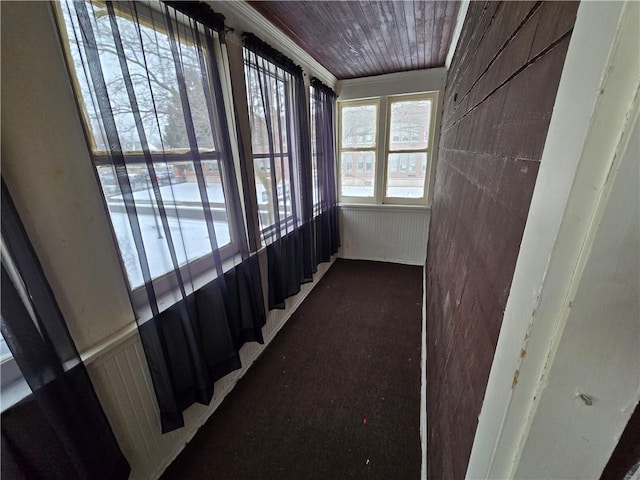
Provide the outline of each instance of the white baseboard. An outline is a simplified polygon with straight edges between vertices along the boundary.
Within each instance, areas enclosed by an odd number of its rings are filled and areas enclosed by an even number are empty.
[[[420,417],[420,434],[422,450],[422,455],[421,476],[422,480],[427,480],[427,418],[426,391],[427,387],[426,378],[426,356],[427,358],[426,343],[426,264],[423,269],[423,273],[422,277],[423,283],[422,311],[421,360],[421,394]]]
[[[359,260],[374,261],[390,263],[394,263],[406,265],[417,266],[424,266],[424,259],[420,260],[409,259],[403,258],[377,258],[372,256],[346,255],[339,254],[337,258],[341,258],[349,260]]]

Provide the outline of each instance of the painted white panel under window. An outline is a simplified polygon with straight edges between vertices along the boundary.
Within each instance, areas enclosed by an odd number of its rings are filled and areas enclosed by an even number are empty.
[[[340,205],[341,248],[339,256],[343,258],[382,261],[414,265],[424,265],[426,257],[428,231],[430,211],[426,208],[398,206],[354,205]]]

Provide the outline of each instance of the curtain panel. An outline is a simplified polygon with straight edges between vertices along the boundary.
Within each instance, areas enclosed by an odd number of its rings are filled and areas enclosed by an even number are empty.
[[[313,231],[316,262],[327,262],[333,254],[337,253],[340,245],[336,176],[336,104],[337,98],[335,92],[316,78],[311,78],[311,118],[313,189]]]
[[[300,284],[312,281],[316,266],[313,244],[313,214],[311,152],[307,103],[302,69],[290,59],[250,33],[243,33],[245,65],[245,75],[251,127],[254,171],[262,241],[266,247],[268,260],[269,309],[285,309],[285,299],[300,292]]]
[[[232,154],[228,120],[218,66],[225,27],[219,15],[209,14],[200,6],[194,10],[192,2],[111,2],[69,1],[60,3],[61,32],[68,48],[68,61],[85,123],[85,130],[114,235],[117,242],[158,404],[163,434],[184,426],[183,411],[195,402],[207,405],[212,398],[215,380],[240,367],[239,349],[247,341],[263,342],[261,330],[266,320],[257,253],[249,251],[247,233]]]
[[[101,479],[127,479],[131,469],[120,449],[68,330],[64,319],[3,180],[2,181],[2,211],[1,322],[2,334],[11,353],[32,393],[2,413],[2,478]]]

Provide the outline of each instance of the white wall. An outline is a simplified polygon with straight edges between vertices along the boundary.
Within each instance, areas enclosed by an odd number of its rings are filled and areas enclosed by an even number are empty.
[[[339,254],[340,258],[381,261],[423,266],[426,260],[427,241],[430,211],[425,207],[386,205],[340,205],[340,220],[341,246]]]
[[[157,478],[211,414],[264,347],[254,343],[245,345],[240,352],[244,367],[216,382],[214,399],[209,407],[194,405],[185,412],[186,428],[161,436],[159,415],[127,291],[126,284],[87,146],[49,2],[1,2],[2,120],[2,172],[64,315],[76,345],[87,365],[89,373],[120,445],[132,468],[132,479]],[[331,265],[321,263],[314,282],[303,286],[300,294],[287,300],[287,310],[270,312],[263,333],[267,343],[285,323],[291,314]],[[236,42],[230,50],[236,67],[235,78],[242,78],[241,51],[236,34],[231,40]],[[315,66],[315,73],[333,82]],[[262,253],[260,259],[264,268],[266,258]]]
[[[2,118],[2,172],[34,246],[39,256],[78,349],[82,351],[96,344],[134,321],[122,271],[88,150],[52,16],[48,2],[1,2]]]
[[[640,34],[640,5],[636,2],[581,2],[562,75],[496,351],[467,472],[467,478],[599,478],[640,396],[640,222],[639,217],[640,189],[638,121],[640,74],[639,38]]]
[[[407,72],[395,73],[338,81],[337,87],[340,100],[350,100],[391,95],[397,95],[429,91],[443,91],[446,85],[446,79],[447,71],[445,67],[417,70]]]

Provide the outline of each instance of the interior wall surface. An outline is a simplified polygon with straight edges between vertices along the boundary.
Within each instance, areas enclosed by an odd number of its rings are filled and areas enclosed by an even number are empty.
[[[517,258],[549,123],[578,5],[572,2],[471,2],[447,79],[430,224],[426,269],[427,325],[427,453],[429,478],[464,478]]]
[[[420,266],[424,265],[426,252],[424,246],[427,242],[429,218],[429,212],[428,208],[416,207],[380,205],[340,205],[340,216],[341,247],[339,253],[339,258],[380,261]]]

